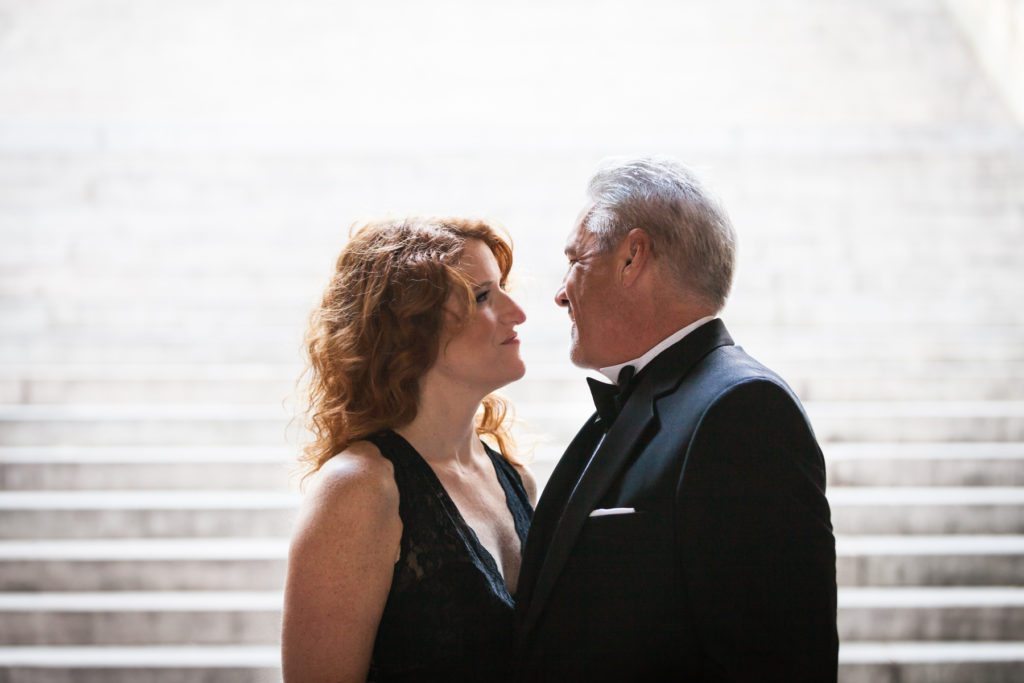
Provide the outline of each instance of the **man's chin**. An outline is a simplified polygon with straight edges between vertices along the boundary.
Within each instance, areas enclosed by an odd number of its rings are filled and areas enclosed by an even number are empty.
[[[583,369],[598,369],[599,366],[594,365],[592,361],[590,361],[585,353],[574,339],[571,345],[569,354],[570,360],[574,365]]]

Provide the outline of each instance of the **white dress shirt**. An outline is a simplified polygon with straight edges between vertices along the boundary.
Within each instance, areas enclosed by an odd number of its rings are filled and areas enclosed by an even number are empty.
[[[620,372],[625,366],[630,365],[634,366],[635,374],[639,374],[643,368],[662,352],[679,341],[698,328],[717,317],[714,315],[701,318],[688,325],[664,339],[638,358],[619,364],[607,367],[599,368],[598,371],[613,383],[617,383],[617,379]]]

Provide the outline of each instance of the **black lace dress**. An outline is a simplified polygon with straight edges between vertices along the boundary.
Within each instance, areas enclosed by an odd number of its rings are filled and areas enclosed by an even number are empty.
[[[511,667],[514,601],[491,554],[485,549],[439,481],[432,469],[406,440],[393,431],[384,431],[368,438],[393,464],[400,497],[400,514],[403,526],[400,557],[395,566],[392,584],[375,641],[369,680],[378,683],[397,681],[507,681]],[[525,541],[533,511],[518,473],[502,456],[485,446],[505,495],[521,544]]]

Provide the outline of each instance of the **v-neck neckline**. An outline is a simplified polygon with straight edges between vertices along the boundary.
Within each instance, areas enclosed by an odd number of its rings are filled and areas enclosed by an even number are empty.
[[[476,555],[488,571],[488,577],[492,585],[499,586],[511,602],[515,594],[510,590],[496,559],[490,551],[484,546],[475,530],[468,522],[430,464],[408,440],[393,429],[387,431],[398,439],[415,457],[426,470],[427,477],[435,488],[434,494],[442,504],[463,540],[468,550]],[[486,444],[481,442],[494,470],[496,479],[504,495],[505,505],[513,522],[513,527],[520,544],[520,555],[524,544],[515,521],[515,514],[510,505],[508,488],[503,481],[497,465]]]

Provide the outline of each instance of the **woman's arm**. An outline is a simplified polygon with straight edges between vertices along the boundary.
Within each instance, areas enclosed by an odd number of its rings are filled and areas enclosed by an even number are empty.
[[[399,552],[402,527],[398,509],[399,496],[391,465],[372,444],[360,441],[327,462],[316,475],[302,506],[290,548],[285,592],[282,643],[284,681],[300,683],[366,681],[376,633],[392,581],[394,565]]]

